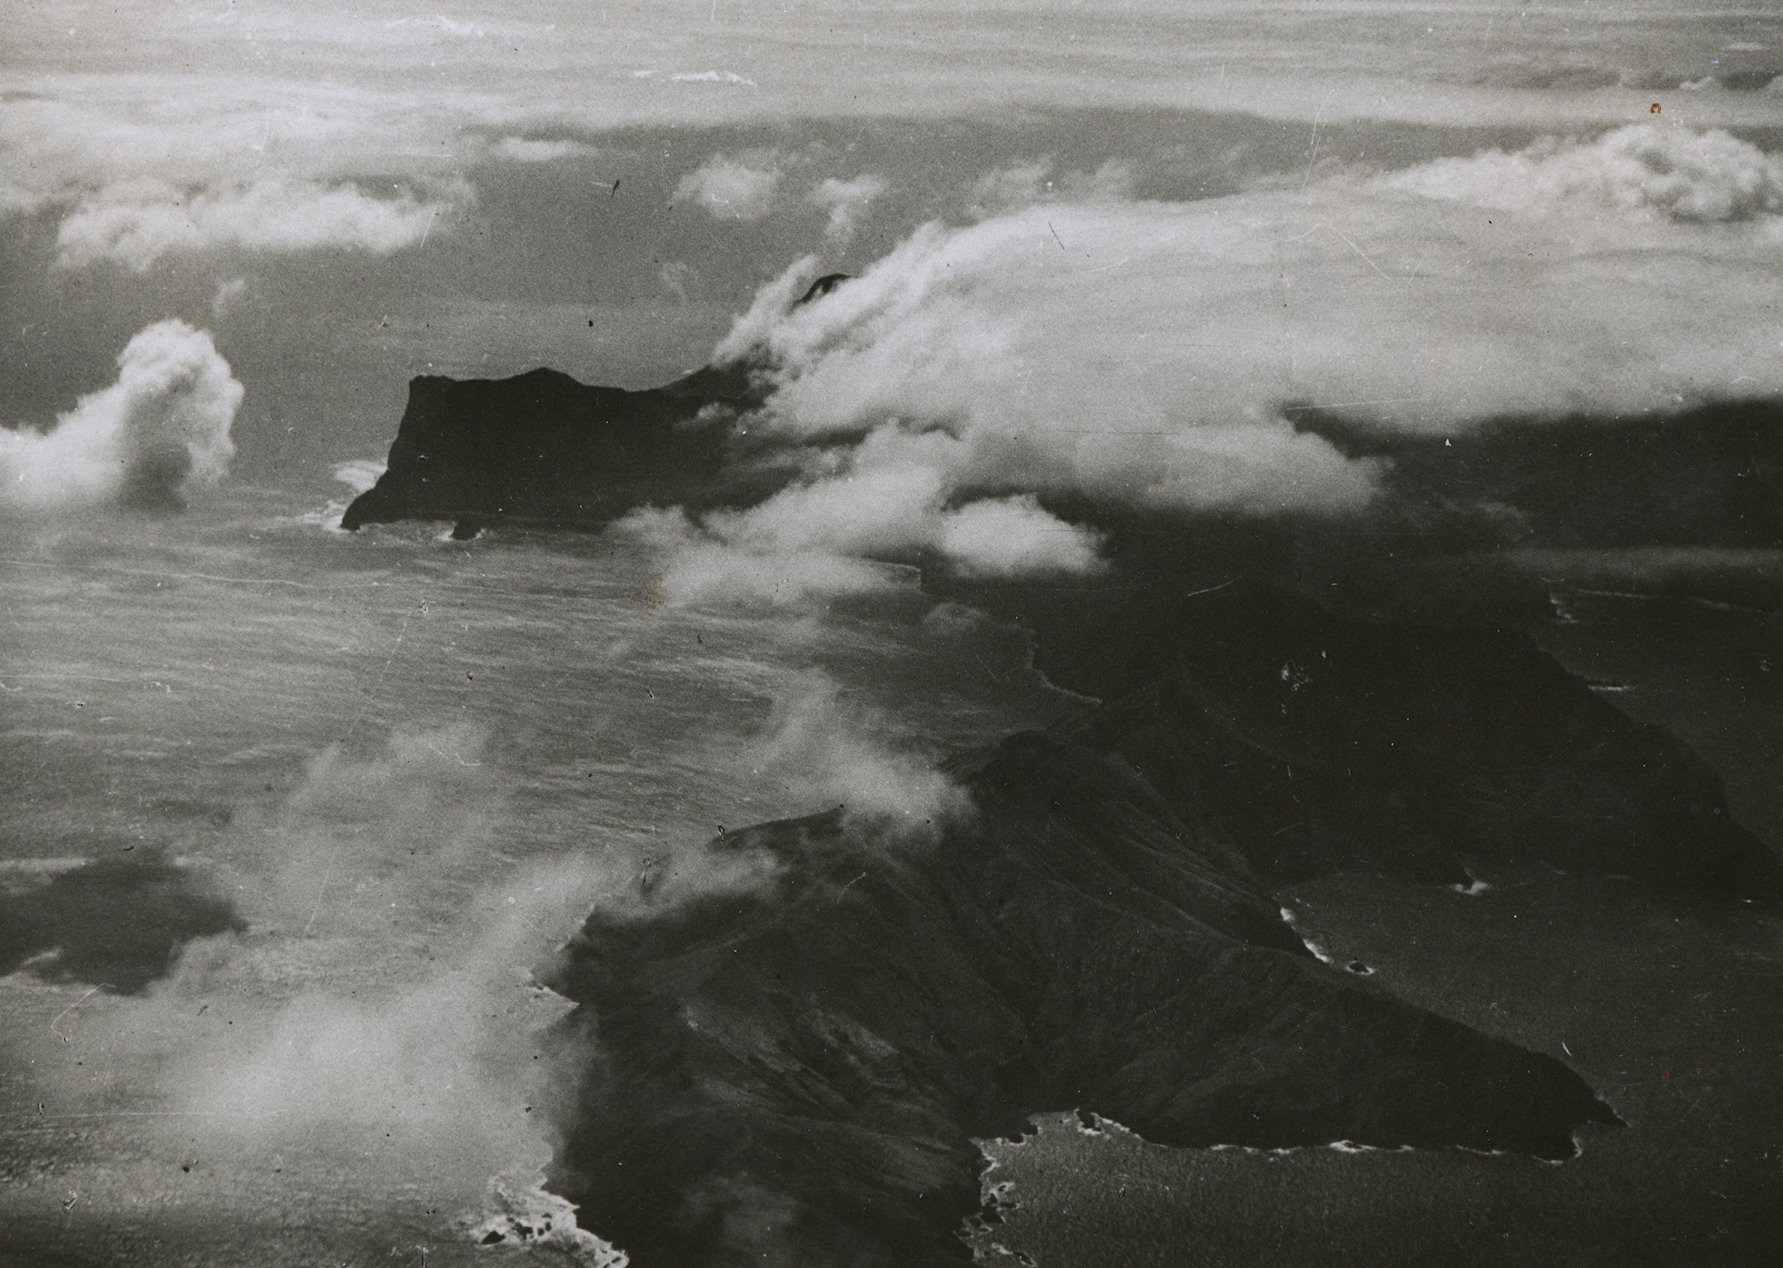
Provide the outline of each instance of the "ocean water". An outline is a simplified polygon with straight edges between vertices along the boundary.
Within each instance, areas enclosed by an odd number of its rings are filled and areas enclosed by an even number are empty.
[[[921,784],[938,752],[1050,721],[1075,706],[1026,668],[1026,640],[963,609],[931,604],[898,572],[871,598],[820,606],[668,604],[653,546],[627,532],[452,542],[431,526],[338,532],[339,502],[236,486],[175,517],[106,516],[0,524],[5,635],[0,640],[0,1242],[0,1263],[491,1263],[480,1236],[553,1220],[559,1249],[602,1263],[594,1243],[561,1235],[564,1213],[529,1191],[551,1142],[538,1101],[552,1064],[538,1033],[566,1007],[530,979],[596,900],[663,857],[733,826],[865,799],[895,803]]]

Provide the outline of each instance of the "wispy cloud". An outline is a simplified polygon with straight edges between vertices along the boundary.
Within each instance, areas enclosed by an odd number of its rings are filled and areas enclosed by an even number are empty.
[[[470,198],[468,187],[460,185],[445,197],[419,198],[410,189],[396,189],[391,196],[374,196],[352,182],[329,184],[270,175],[252,183],[185,189],[155,181],[136,181],[106,187],[83,201],[62,220],[57,237],[60,265],[72,268],[107,260],[142,272],[166,255],[228,247],[257,252],[287,253],[328,248],[355,249],[382,256],[423,242],[441,219]]]
[[[694,203],[715,218],[751,221],[762,219],[774,209],[782,175],[782,166],[778,156],[771,151],[757,151],[738,156],[716,155],[683,177],[672,194],[676,203]]]
[[[882,175],[864,174],[850,179],[827,178],[809,192],[806,199],[812,204],[828,211],[829,217],[825,230],[826,240],[837,246],[845,246],[853,237],[860,222],[868,213],[873,202],[888,192],[889,183]]]
[[[490,153],[495,157],[521,163],[551,163],[573,158],[589,158],[600,152],[595,147],[583,142],[567,139],[530,139],[514,136],[507,136],[491,144]]]
[[[1111,158],[1093,171],[1059,172],[1053,159],[1020,162],[982,174],[973,183],[967,195],[967,213],[977,218],[1001,214],[1043,202],[1108,201],[1131,197],[1136,175],[1130,163]]]

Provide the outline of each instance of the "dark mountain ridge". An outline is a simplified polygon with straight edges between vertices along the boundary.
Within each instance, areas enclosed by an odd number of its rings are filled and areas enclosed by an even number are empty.
[[[1341,616],[1269,582],[1241,578],[1212,591],[1158,584],[1100,589],[1091,603],[1018,591],[988,602],[1036,632],[1035,664],[1059,687],[1108,701],[1069,732],[1132,763],[1179,811],[1209,815],[1235,835],[1253,866],[1276,885],[1350,867],[1388,866],[1427,879],[1464,884],[1468,873],[1538,861],[1561,870],[1625,874],[1668,889],[1783,898],[1783,863],[1728,815],[1721,780],[1687,746],[1661,727],[1635,722],[1516,631],[1501,627],[1448,627]]]
[[[1073,1109],[1104,1115],[1163,1145],[1460,1147],[1570,1158],[1577,1129],[1615,1116],[1561,1063],[1413,1007],[1312,956],[1284,920],[1273,891],[1297,879],[1352,867],[1465,883],[1469,870],[1526,864],[1636,876],[1657,887],[1772,898],[1783,892],[1783,864],[1729,819],[1715,777],[1669,734],[1632,723],[1518,636],[1393,627],[1344,619],[1263,587],[1222,590],[1221,621],[1177,626],[1170,648],[1126,673],[1153,675],[1048,732],[1019,734],[947,767],[970,808],[916,840],[842,810],[745,829],[707,844],[703,857],[741,862],[765,884],[685,901],[659,879],[641,878],[632,906],[594,911],[549,980],[577,1005],[561,1033],[595,1054],[557,1114],[563,1134],[551,1185],[584,1207],[584,1221],[648,1264],[964,1262],[956,1231],[978,1205],[976,1138],[1012,1133],[1032,1113]]]
[[[1550,547],[1706,546],[1775,548],[1783,543],[1783,399],[1708,401],[1672,414],[1491,419],[1451,435],[1394,433],[1328,411],[1302,406],[1285,411],[1297,428],[1323,436],[1348,456],[1389,459],[1388,482],[1397,500],[1414,505],[1512,508],[1515,518],[1502,528]]]
[[[967,1262],[957,1229],[978,1206],[976,1137],[1015,1133],[1033,1112],[1078,1107],[1112,1117],[1159,1144],[1278,1147],[1346,1140],[1385,1147],[1463,1145],[1569,1158],[1575,1129],[1615,1118],[1562,1064],[1403,1004],[1307,954],[1244,862],[1215,838],[1191,829],[1122,764],[1051,736],[1016,736],[962,777],[975,811],[924,848],[901,848],[840,812],[752,828],[712,843],[711,850],[769,855],[778,870],[771,892],[697,902],[644,920],[592,915],[549,984],[579,1004],[564,1027],[599,1051],[558,1121],[563,1134],[550,1181],[640,1265],[744,1262],[918,1264]]]

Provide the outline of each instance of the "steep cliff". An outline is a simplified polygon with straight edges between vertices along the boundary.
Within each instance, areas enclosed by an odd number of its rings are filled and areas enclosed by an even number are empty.
[[[440,376],[417,376],[380,480],[348,506],[341,525],[351,531],[369,523],[414,519],[450,520],[461,537],[486,524],[503,523],[538,528],[596,528],[643,504],[680,505],[695,510],[758,502],[783,485],[790,473],[769,463],[752,462],[732,428],[736,410],[760,403],[746,365],[705,369],[665,387],[638,391],[584,385],[562,373],[542,368],[510,379],[459,381]]]

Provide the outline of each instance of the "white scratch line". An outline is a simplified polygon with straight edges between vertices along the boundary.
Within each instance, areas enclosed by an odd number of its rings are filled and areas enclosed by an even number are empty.
[[[78,1000],[63,1010],[50,1024],[51,1031],[65,1043],[71,1042],[71,1036],[62,1033],[58,1028],[58,1023],[71,1012],[78,1008],[88,998],[100,988],[96,986],[91,988]]]
[[[1238,581],[1241,577],[1234,577],[1220,584],[1187,593],[1181,597],[1186,598],[1213,593],[1228,587]]]
[[[331,875],[332,869],[331,865],[325,871],[319,890],[316,904],[304,928],[302,936],[308,936],[313,925],[319,914]]]
[[[476,768],[483,764],[479,761],[467,761],[461,756],[454,753],[450,755],[429,742],[423,745],[443,758],[449,758],[457,762],[461,767]]]
[[[1393,279],[1383,270],[1357,245],[1327,220],[1320,223],[1344,242],[1363,259],[1379,274],[1384,278]]]
[[[1328,103],[1335,89],[1330,89],[1316,111],[1312,127],[1311,148],[1308,167],[1303,181],[1302,192],[1306,189],[1313,171],[1316,161],[1319,128],[1323,110]]]

